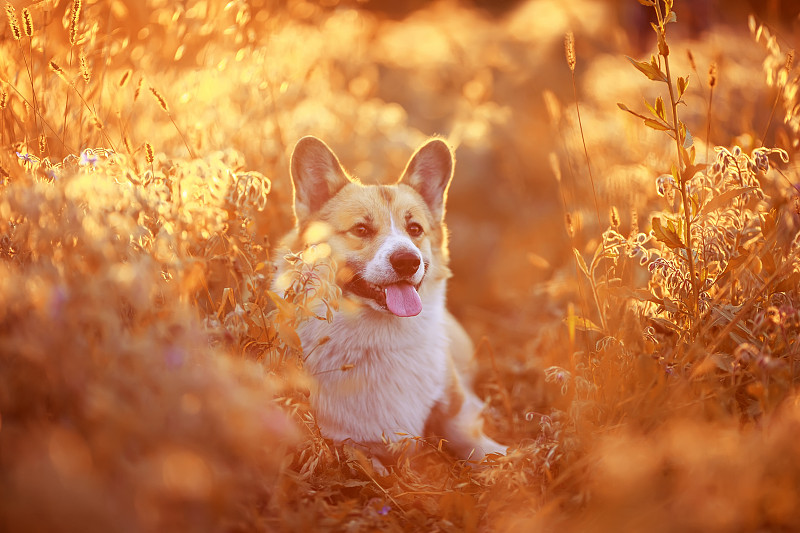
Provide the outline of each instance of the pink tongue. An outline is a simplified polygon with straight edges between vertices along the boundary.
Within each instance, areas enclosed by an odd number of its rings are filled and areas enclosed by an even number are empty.
[[[401,317],[409,317],[418,315],[422,309],[422,302],[415,288],[409,282],[399,282],[385,287],[386,295],[386,304],[389,310],[394,314]]]

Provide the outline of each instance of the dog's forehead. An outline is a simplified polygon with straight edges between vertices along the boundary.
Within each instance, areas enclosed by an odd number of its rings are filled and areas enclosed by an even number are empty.
[[[427,219],[430,215],[422,197],[411,188],[407,186],[397,185],[371,185],[349,184],[340,191],[329,203],[323,211],[327,211],[325,218],[335,222],[347,223],[357,218],[369,218],[377,224],[389,224],[392,220],[396,221],[399,216],[401,220],[408,216]]]

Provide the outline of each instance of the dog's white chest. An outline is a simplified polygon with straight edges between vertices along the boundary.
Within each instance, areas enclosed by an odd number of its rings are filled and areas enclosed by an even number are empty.
[[[432,407],[443,396],[446,380],[447,343],[440,311],[430,309],[417,317],[411,318],[388,317],[370,313],[355,318],[338,315],[332,323],[308,323],[299,331],[307,357],[306,368],[316,381],[311,398],[317,421],[324,436],[339,441],[350,439],[359,442],[379,442],[383,434],[389,440],[399,440],[398,431],[413,436],[421,436]],[[313,349],[320,339],[327,336],[329,341]]]

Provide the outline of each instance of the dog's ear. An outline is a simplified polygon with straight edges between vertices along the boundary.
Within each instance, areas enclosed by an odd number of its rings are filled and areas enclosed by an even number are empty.
[[[441,220],[444,216],[444,207],[448,188],[453,176],[454,162],[454,155],[447,143],[440,139],[432,139],[421,147],[410,160],[399,182],[410,186],[421,195],[435,218]]]
[[[294,191],[294,205],[295,215],[298,221],[304,220],[317,211],[344,186],[350,182],[336,156],[324,142],[313,136],[306,136],[299,140],[293,150],[290,163],[291,175]]]

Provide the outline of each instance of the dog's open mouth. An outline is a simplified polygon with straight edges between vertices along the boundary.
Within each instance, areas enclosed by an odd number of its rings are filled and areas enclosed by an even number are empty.
[[[422,309],[422,303],[417,290],[419,288],[406,281],[401,281],[383,286],[379,286],[368,282],[359,276],[344,284],[344,290],[356,295],[373,300],[379,305],[399,317],[410,317],[418,315]]]

